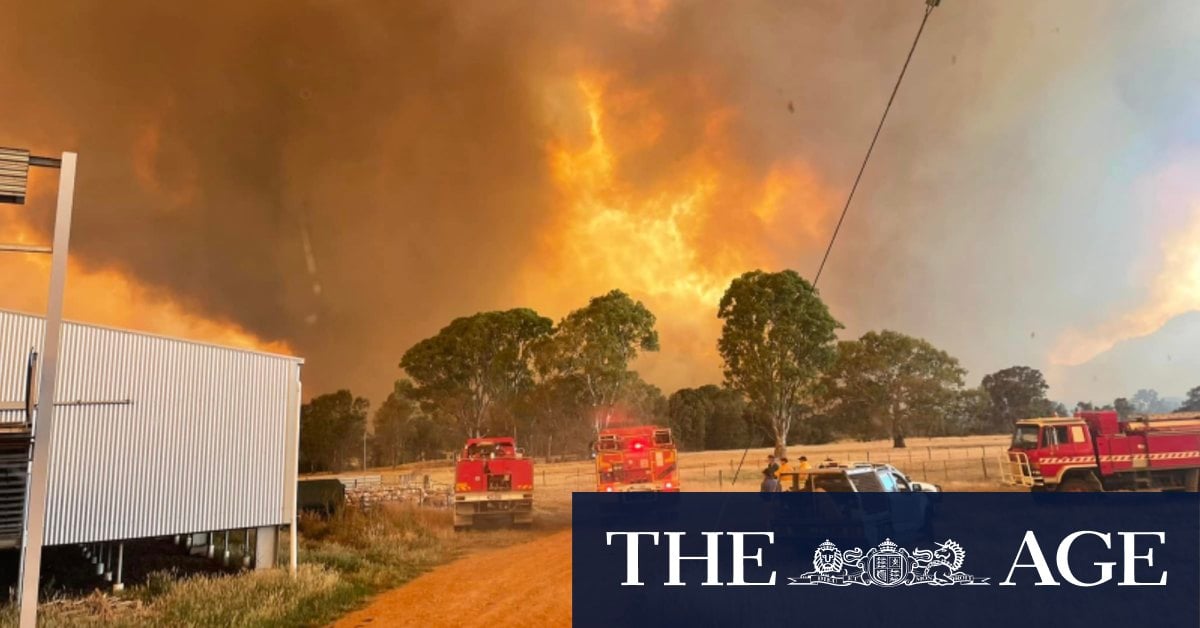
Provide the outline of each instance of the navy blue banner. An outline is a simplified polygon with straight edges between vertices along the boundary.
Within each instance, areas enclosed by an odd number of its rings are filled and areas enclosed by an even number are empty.
[[[1183,493],[1026,494],[1022,493],[688,493],[576,494],[573,499],[573,621],[575,626],[889,626],[971,625],[978,628],[1023,626],[1200,626],[1200,495]]]

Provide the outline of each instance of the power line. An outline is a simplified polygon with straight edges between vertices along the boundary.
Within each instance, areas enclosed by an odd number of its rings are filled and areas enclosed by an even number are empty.
[[[923,17],[913,42],[875,132],[849,194],[812,284],[815,289],[820,278],[841,228],[856,190],[860,182],[902,81],[929,16],[941,0],[926,0],[926,6]]]

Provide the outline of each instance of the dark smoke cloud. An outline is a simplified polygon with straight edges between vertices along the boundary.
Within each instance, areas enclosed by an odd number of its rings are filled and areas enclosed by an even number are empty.
[[[545,149],[566,128],[583,129],[581,114],[549,106],[546,91],[583,69],[613,74],[623,84],[643,91],[667,116],[661,141],[622,162],[623,178],[648,189],[678,166],[678,156],[694,151],[714,105],[734,110],[732,154],[760,176],[780,160],[801,159],[833,190],[847,189],[920,16],[921,3],[680,2],[647,19],[637,3],[296,1],[178,3],[144,1],[4,2],[0,24],[0,143],[82,153],[74,252],[91,265],[118,268],[200,312],[235,321],[261,337],[286,340],[308,359],[308,393],[349,385],[373,397],[386,390],[401,352],[457,315],[513,305],[513,278],[531,263],[556,209]],[[1093,155],[1110,155],[1123,147],[1113,138],[1040,137],[1035,127],[1068,118],[1125,66],[1116,50],[1091,54],[1126,13],[1087,10],[1093,3],[947,3],[934,17],[828,274],[824,291],[853,334],[884,325],[931,338],[978,371],[1043,360],[1055,331],[1087,314],[1084,305],[1063,305],[1035,314],[1022,305],[1091,276],[1052,247],[1066,237],[1097,234],[1074,223],[1087,212],[1071,209],[1052,220],[1053,202],[1084,208],[1100,158],[1066,164],[1062,141]],[[811,277],[822,246],[775,250],[777,259]],[[1173,20],[1145,21],[1126,47],[1151,42]],[[1026,261],[1031,247],[1046,252],[1063,270],[1052,273]],[[1056,82],[1079,66],[1095,69],[1073,79],[1065,92]],[[1128,255],[1099,261],[1108,271],[1132,264]],[[1096,115],[1078,133],[1113,123]],[[1012,348],[1034,329],[1045,339]],[[1119,116],[1118,128],[1137,128],[1138,122]],[[741,207],[718,207],[720,215],[736,216]],[[738,228],[730,218],[716,234]]]

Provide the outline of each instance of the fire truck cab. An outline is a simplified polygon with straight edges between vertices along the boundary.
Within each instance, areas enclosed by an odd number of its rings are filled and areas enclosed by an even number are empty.
[[[1200,414],[1135,415],[1122,422],[1115,411],[1086,411],[1069,418],[1040,418],[1017,421],[1011,446],[1002,459],[1001,469],[1007,483],[1026,486],[1035,491],[1178,490],[1196,491],[1200,476]]]
[[[679,478],[675,445],[669,428],[654,426],[640,426],[636,427],[608,428],[601,431],[596,444],[596,472],[598,492],[664,491],[679,491]]]

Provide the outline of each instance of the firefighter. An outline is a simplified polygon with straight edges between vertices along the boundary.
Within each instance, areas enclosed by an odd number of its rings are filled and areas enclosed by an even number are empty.
[[[798,476],[798,485],[802,487],[806,484],[808,476],[807,472],[810,468],[807,457],[802,455],[799,458],[795,469]]]
[[[761,492],[779,492],[779,482],[778,478],[779,466],[774,455],[768,455],[767,461],[768,461],[767,467],[762,470],[763,480],[760,488]]]
[[[787,457],[780,457],[780,464],[777,473],[778,480],[776,484],[776,491],[778,492],[783,490],[782,486],[782,482],[791,479],[785,475],[792,472],[792,468]]]

